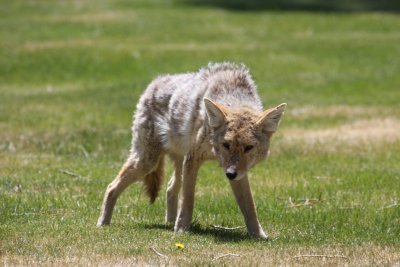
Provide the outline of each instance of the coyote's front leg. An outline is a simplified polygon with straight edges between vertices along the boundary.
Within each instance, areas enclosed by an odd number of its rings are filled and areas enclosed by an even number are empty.
[[[243,214],[249,235],[253,237],[258,238],[268,239],[268,236],[264,232],[258,220],[257,215],[256,209],[252,195],[247,175],[240,180],[234,181],[230,181],[230,184],[235,196],[237,202]]]
[[[198,159],[194,153],[188,153],[185,157],[183,164],[182,185],[182,195],[179,213],[176,219],[174,230],[176,232],[183,232],[189,229],[191,224],[194,204],[195,187],[197,175],[200,166],[202,162],[200,159]]]

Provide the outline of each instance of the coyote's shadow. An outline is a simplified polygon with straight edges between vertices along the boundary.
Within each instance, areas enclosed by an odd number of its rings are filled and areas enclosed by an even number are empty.
[[[237,229],[231,230],[225,229],[221,229],[210,226],[205,227],[195,223],[191,225],[189,232],[190,233],[198,235],[214,237],[217,241],[230,242],[238,242],[242,241],[251,240],[251,239],[245,231],[245,229]],[[143,227],[147,229],[161,229],[167,231],[173,231],[173,227],[165,224],[159,224],[144,224]]]

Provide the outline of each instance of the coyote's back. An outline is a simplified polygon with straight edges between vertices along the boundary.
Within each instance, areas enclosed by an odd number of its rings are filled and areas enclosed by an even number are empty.
[[[134,136],[138,138],[136,133],[144,130],[147,136],[158,139],[165,151],[183,155],[187,153],[192,143],[200,128],[204,127],[207,117],[206,110],[203,99],[206,98],[231,108],[247,108],[262,112],[262,106],[254,83],[247,68],[243,65],[237,65],[229,63],[211,64],[195,73],[162,76],[156,79],[147,87],[138,104],[133,129]]]

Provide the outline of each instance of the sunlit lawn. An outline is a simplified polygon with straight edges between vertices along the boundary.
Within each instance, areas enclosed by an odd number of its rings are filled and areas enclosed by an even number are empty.
[[[375,265],[400,263],[400,208],[398,203],[400,190],[400,74],[400,17],[394,13],[328,13],[289,11],[231,11],[221,8],[134,1],[22,1],[2,2],[0,10],[0,262],[4,265],[59,265],[147,265],[249,265]],[[227,181],[217,163],[209,162],[201,169],[197,185],[193,227],[191,233],[176,235],[164,222],[165,196],[161,196],[154,205],[149,205],[140,185],[131,186],[118,201],[111,227],[100,229],[95,227],[105,187],[117,173],[129,151],[131,119],[139,96],[148,83],[159,74],[194,71],[211,61],[245,62],[251,69],[266,107],[287,101],[288,107],[279,132],[273,139],[270,159],[251,171],[251,180],[261,224],[271,237],[268,242],[249,239],[244,228],[233,230],[216,229],[213,225],[236,227],[245,225]],[[176,242],[184,244],[184,250],[175,246]]]

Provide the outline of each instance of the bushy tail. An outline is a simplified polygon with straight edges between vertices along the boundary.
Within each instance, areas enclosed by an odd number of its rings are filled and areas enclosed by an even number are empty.
[[[164,177],[164,157],[162,156],[155,171],[154,171],[146,176],[143,181],[146,194],[148,195],[150,199],[150,203],[153,204],[157,197],[161,188]]]

